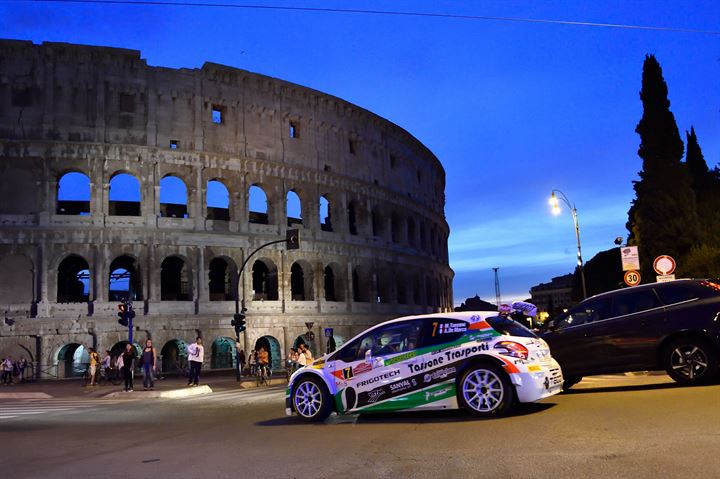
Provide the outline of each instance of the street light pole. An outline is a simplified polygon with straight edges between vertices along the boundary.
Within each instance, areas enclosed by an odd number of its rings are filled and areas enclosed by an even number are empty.
[[[581,251],[580,232],[577,210],[574,204],[571,204],[565,194],[561,190],[554,189],[551,193],[550,204],[552,207],[553,214],[560,214],[559,199],[560,199],[567,205],[571,212],[575,230],[577,245],[577,264],[580,270],[583,298],[584,300],[587,296],[586,285],[584,272],[582,255]],[[557,192],[560,196],[555,196]]]

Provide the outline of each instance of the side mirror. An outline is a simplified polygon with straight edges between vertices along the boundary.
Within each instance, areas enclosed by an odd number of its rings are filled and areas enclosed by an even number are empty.
[[[549,332],[554,332],[556,328],[555,321],[553,320],[551,320],[546,323],[546,325],[545,330]]]

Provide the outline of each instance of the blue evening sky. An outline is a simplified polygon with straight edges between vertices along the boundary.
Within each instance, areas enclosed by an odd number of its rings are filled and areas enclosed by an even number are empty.
[[[644,54],[654,52],[663,68],[674,114],[682,134],[694,125],[709,166],[720,162],[720,35],[543,24],[373,15],[179,7],[19,3],[7,0],[0,3],[0,37],[113,46],[141,50],[149,64],[170,67],[200,67],[204,61],[218,62],[287,80],[341,97],[380,115],[408,130],[435,153],[447,170],[446,214],[450,229],[450,264],[455,271],[454,294],[456,304],[477,293],[487,300],[494,300],[493,267],[499,267],[503,300],[526,297],[531,285],[571,271],[575,263],[575,236],[570,215],[551,216],[546,199],[553,188],[562,190],[578,207],[585,260],[610,247],[615,236],[624,235],[627,210],[634,195],[632,184],[642,164],[636,154],[639,138],[633,131],[642,113],[639,93]],[[326,1],[257,1],[253,4],[350,8],[552,19],[713,30],[720,31],[720,2],[710,0],[686,2],[657,0],[575,1]]]

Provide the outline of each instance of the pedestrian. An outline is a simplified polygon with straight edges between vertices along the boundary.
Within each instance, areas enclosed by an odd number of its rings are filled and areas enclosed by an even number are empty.
[[[27,367],[28,363],[25,357],[23,357],[19,362],[18,366],[20,379],[20,383],[25,381],[25,371]]]
[[[125,392],[133,392],[133,371],[135,363],[136,355],[133,345],[131,343],[127,343],[125,351],[121,355],[122,366],[121,367],[125,386],[124,389]]]
[[[313,360],[313,355],[312,353],[306,344],[303,344],[303,352],[305,356],[306,361],[306,365],[308,365],[312,364]]]
[[[156,361],[157,357],[156,350],[152,344],[152,340],[148,339],[142,354],[141,360],[144,374],[143,383],[143,390],[154,390],[154,381],[153,374],[156,368]]]
[[[245,349],[241,349],[240,354],[241,372],[244,371],[246,363],[246,356],[244,350]]]
[[[298,350],[297,361],[299,367],[303,367],[307,365],[307,357],[304,352],[305,345],[301,343],[301,344],[298,345],[297,352]]]
[[[89,348],[90,353],[89,355],[90,359],[89,372],[90,381],[89,386],[96,386],[96,379],[97,367],[100,363],[100,359],[99,355],[94,348]]]
[[[204,348],[202,344],[202,338],[198,336],[195,342],[191,344],[187,347],[188,359],[190,367],[190,375],[188,385],[198,386],[200,372],[203,360],[204,352]]]
[[[2,362],[3,380],[4,385],[12,385],[12,381],[13,363],[12,359],[10,357],[6,357]]]
[[[256,375],[255,374],[255,369],[257,361],[257,358],[255,350],[251,350],[249,357],[249,374],[252,376]]]
[[[106,350],[102,359],[101,364],[101,369],[105,374],[106,378],[108,378],[108,370],[111,366],[111,358],[110,351]]]
[[[336,349],[336,342],[333,335],[331,334],[328,339],[327,343],[326,352],[328,354],[333,353]]]
[[[244,367],[245,357],[240,341],[239,340],[235,342],[236,352],[236,381],[241,381],[242,372]]]

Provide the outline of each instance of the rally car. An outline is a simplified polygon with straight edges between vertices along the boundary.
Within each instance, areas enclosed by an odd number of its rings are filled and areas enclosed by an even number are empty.
[[[415,409],[448,409],[461,407],[478,416],[493,416],[505,414],[518,402],[533,402],[560,392],[564,380],[558,363],[551,357],[547,343],[507,315],[496,312],[457,312],[405,317],[388,321],[375,326],[355,337],[336,351],[295,372],[290,379],[286,394],[286,414],[295,414],[307,421],[322,421],[331,413],[366,413]]]

